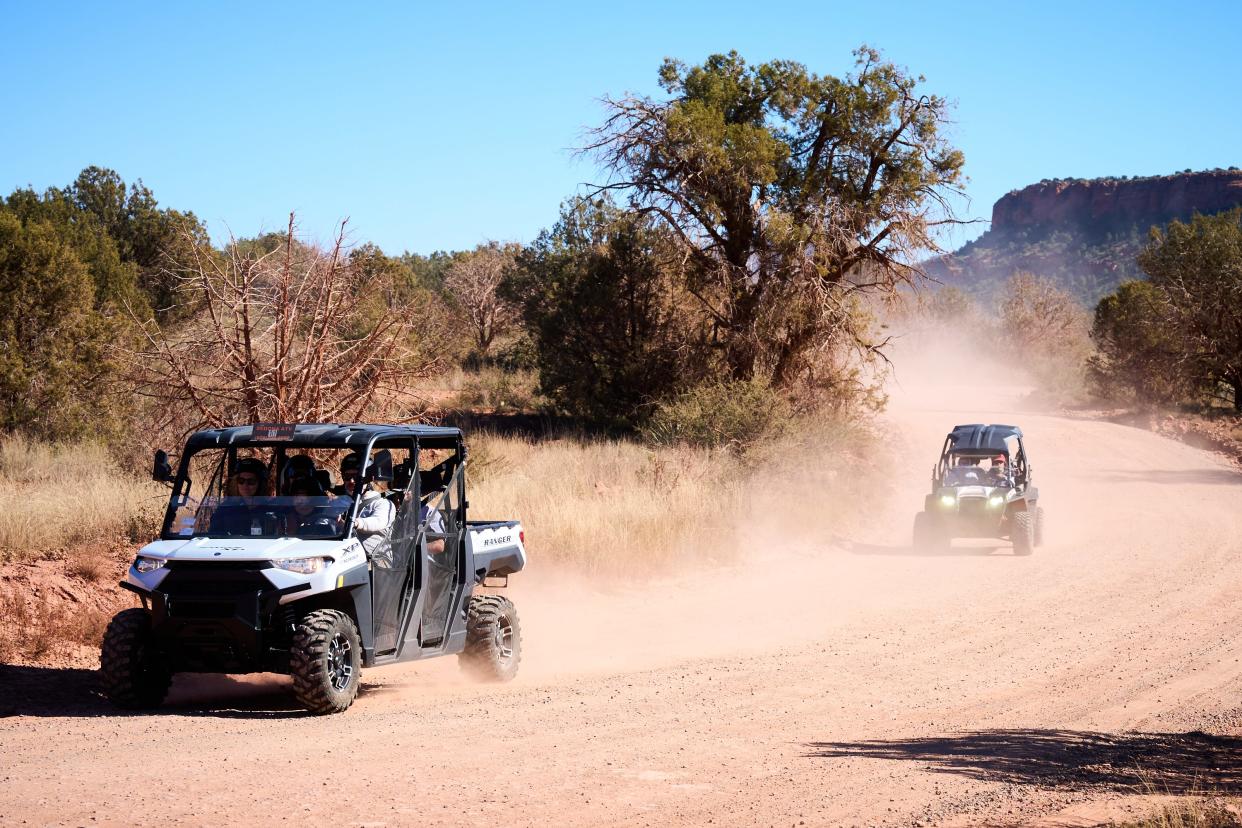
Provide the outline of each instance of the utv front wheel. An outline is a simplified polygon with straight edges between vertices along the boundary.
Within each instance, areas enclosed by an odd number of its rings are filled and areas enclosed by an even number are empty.
[[[361,644],[357,627],[347,614],[333,610],[317,610],[307,614],[294,632],[290,654],[290,667],[295,697],[309,712],[319,715],[342,712],[349,708],[358,693],[361,668]]]
[[[944,549],[950,544],[945,528],[937,516],[923,510],[915,515],[913,530],[913,544],[916,549]]]
[[[459,664],[464,671],[481,681],[504,682],[513,679],[517,672],[521,657],[521,629],[515,606],[507,598],[493,595],[472,596],[468,607],[466,644],[459,656]]]
[[[1035,538],[1035,515],[1029,511],[1018,511],[1013,514],[1010,533],[1015,555],[1024,556],[1032,554]]]
[[[1043,507],[1036,507],[1035,512],[1033,535],[1033,545],[1037,547],[1043,545],[1044,541],[1044,531],[1045,519]]]
[[[100,671],[104,692],[113,704],[126,709],[147,709],[156,707],[163,702],[171,683],[172,673],[153,653],[151,645],[151,616],[145,608],[130,608],[117,613],[108,625],[101,644]]]

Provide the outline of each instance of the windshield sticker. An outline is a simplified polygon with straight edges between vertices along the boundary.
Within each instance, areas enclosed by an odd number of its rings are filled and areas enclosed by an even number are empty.
[[[257,423],[252,426],[252,439],[274,441],[285,441],[294,439],[295,424],[287,423]]]

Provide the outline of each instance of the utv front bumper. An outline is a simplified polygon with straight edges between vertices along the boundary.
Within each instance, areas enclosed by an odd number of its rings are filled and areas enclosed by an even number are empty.
[[[1005,510],[1003,501],[998,503],[988,496],[973,496],[945,497],[939,501],[937,510],[950,536],[967,538],[976,537],[1001,537],[1004,533],[1004,518]]]
[[[220,672],[239,673],[264,671],[287,672],[288,647],[295,620],[292,607],[280,606],[282,596],[310,589],[309,582],[278,589],[263,573],[272,566],[269,562],[169,561],[167,575],[150,592],[127,582],[121,585],[149,600],[152,617],[152,643],[159,657],[175,672]]]

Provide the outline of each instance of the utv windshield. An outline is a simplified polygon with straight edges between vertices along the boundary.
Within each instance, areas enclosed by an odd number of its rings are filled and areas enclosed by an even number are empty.
[[[345,451],[318,451],[314,457],[292,445],[275,448],[210,449],[197,452],[190,458],[184,477],[177,481],[162,534],[165,538],[215,537],[224,538],[297,538],[338,539],[345,535],[354,504],[352,474],[338,474]]]
[[[986,457],[967,456],[957,455],[950,458],[954,464],[945,469],[943,483],[947,486],[970,486],[977,485],[993,487],[1008,487],[1012,485],[1012,480],[1008,466],[1008,458],[1002,454]]]

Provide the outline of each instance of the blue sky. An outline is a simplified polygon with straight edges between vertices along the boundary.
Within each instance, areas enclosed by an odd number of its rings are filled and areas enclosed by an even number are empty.
[[[219,238],[281,227],[292,209],[308,234],[324,239],[348,215],[354,241],[373,241],[390,253],[467,248],[486,239],[528,241],[555,220],[559,203],[599,172],[572,154],[586,128],[602,121],[601,95],[659,94],[655,73],[665,55],[696,63],[712,53],[736,49],[751,63],[777,58],[798,60],[817,73],[841,74],[851,68],[851,50],[864,42],[927,79],[926,90],[956,101],[951,136],[966,155],[970,217],[988,219],[992,203],[1006,192],[1044,178],[1153,174],[1242,164],[1242,105],[1236,60],[1242,40],[1242,3],[813,3],[415,4],[69,3],[0,1],[0,191],[65,185],[90,164],[115,168],[128,182],[141,177],[163,205],[195,211]],[[984,230],[978,225],[952,239],[955,244]]]

